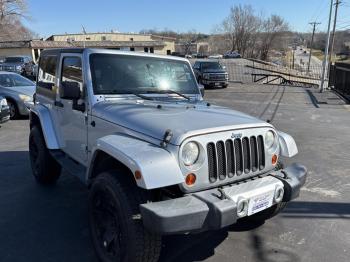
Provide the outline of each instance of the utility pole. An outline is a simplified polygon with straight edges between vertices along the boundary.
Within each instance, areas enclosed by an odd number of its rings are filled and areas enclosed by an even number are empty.
[[[327,36],[327,41],[326,46],[323,63],[322,68],[322,72],[320,88],[320,89],[321,94],[324,90],[324,86],[326,70],[328,57],[329,48],[330,40],[330,31],[332,14],[333,4],[333,0],[331,0],[329,18]]]
[[[311,71],[310,70],[310,67],[312,52],[314,37],[316,27],[318,24],[322,24],[321,23],[315,22],[310,22],[309,24],[313,26],[313,30],[311,42],[310,49],[309,58],[307,72]]]
[[[338,7],[342,2],[338,0],[336,0],[335,7],[335,14],[333,24],[333,29],[332,33],[330,49],[329,58],[329,63],[328,72],[330,72],[330,68],[332,63],[332,59],[334,47],[335,38],[336,28],[337,19],[338,11]],[[329,73],[328,74],[329,76]]]

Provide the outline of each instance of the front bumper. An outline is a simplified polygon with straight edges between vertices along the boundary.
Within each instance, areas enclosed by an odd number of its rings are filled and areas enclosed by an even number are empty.
[[[299,196],[300,189],[306,181],[307,171],[305,167],[297,164],[293,164],[283,170],[275,171],[264,177],[259,177],[252,180],[244,181],[244,183],[237,183],[221,189],[216,188],[192,194],[179,198],[144,204],[140,205],[141,212],[144,225],[149,231],[161,234],[172,234],[203,231],[214,229],[219,229],[236,223],[239,218],[237,211],[237,205],[240,198],[250,194],[252,191],[257,190],[264,185],[263,180],[278,185],[283,185],[284,193],[282,201],[286,203]],[[223,189],[227,193],[227,188],[230,193],[230,198],[223,194]]]
[[[203,84],[207,86],[224,86],[228,85],[228,79],[222,80],[211,80],[203,79],[202,81],[202,85]]]

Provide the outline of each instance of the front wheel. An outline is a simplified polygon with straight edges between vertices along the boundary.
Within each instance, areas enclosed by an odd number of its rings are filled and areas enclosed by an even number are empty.
[[[61,167],[51,155],[46,146],[46,144],[40,128],[36,126],[30,129],[29,142],[29,153],[31,166],[33,175],[38,183],[43,184],[54,184],[59,177],[61,173]]]
[[[147,202],[149,198],[146,191],[137,187],[133,181],[127,177],[130,174],[122,174],[118,172],[105,172],[98,175],[92,184],[89,195],[89,220],[91,235],[96,252],[100,260],[104,262],[125,262],[129,261],[134,262],[153,262],[158,261],[161,247],[161,236],[148,232],[143,225],[139,208],[139,205]]]
[[[10,100],[7,100],[7,103],[9,107],[10,117],[11,121],[12,120],[19,118],[20,114],[19,113],[18,107],[17,107],[16,103]]]

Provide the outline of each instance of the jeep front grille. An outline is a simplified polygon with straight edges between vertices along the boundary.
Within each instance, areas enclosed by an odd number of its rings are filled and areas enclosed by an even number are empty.
[[[259,136],[255,136],[239,138],[233,140],[229,139],[225,141],[211,142],[207,144],[208,169],[209,173],[209,180],[212,184],[218,180],[222,180],[234,177],[264,169],[265,165],[265,159],[263,138],[260,134]]]

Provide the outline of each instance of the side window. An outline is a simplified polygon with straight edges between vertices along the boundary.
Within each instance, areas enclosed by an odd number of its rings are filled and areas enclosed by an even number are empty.
[[[83,91],[82,88],[83,84],[82,65],[81,58],[79,57],[64,57],[62,63],[61,84],[72,82],[75,82],[79,84],[81,91]]]
[[[39,62],[38,75],[37,86],[40,88],[48,90],[54,92],[53,88],[55,84],[56,76],[55,78],[57,61],[57,56],[42,56]]]

